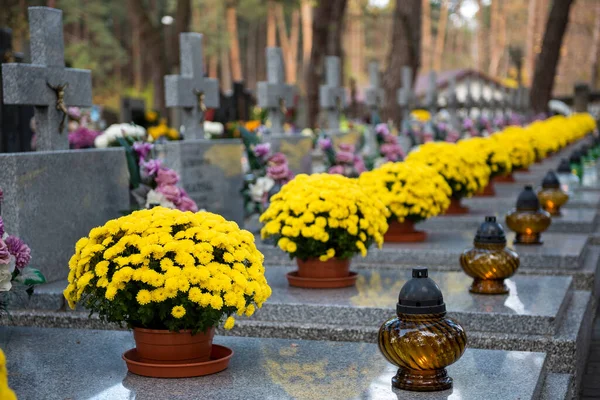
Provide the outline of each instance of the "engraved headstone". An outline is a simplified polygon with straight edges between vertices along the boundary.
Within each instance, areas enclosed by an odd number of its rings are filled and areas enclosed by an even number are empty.
[[[202,34],[186,32],[180,34],[180,75],[168,75],[164,77],[166,105],[168,107],[180,108],[182,113],[182,132],[185,139],[198,139],[204,137],[204,116],[207,108],[219,108],[219,91],[217,79],[204,77],[203,59]]]
[[[283,126],[288,107],[293,106],[294,96],[294,86],[285,83],[283,57],[281,48],[275,47],[270,47],[266,49],[267,66],[267,82],[258,82],[257,91],[258,103],[259,107],[268,109],[269,119],[271,122],[271,132],[275,134],[283,133]]]
[[[63,35],[62,10],[44,7],[29,7],[28,12],[29,18],[32,64],[7,63],[2,65],[4,104],[34,105],[37,134],[37,150],[65,150],[69,148],[66,119],[67,106],[88,107],[92,105],[91,74],[89,70],[65,68]]]
[[[223,215],[226,219],[233,220],[242,225],[244,220],[243,215],[243,199],[240,193],[243,183],[243,176],[241,160],[243,153],[243,144],[238,140],[227,139],[213,140],[196,139],[183,142],[169,142],[156,146],[157,154],[167,167],[172,168],[180,174],[182,186],[201,209]]]
[[[321,85],[319,95],[320,105],[321,109],[325,110],[327,114],[328,128],[334,131],[339,131],[341,111],[345,108],[346,100],[346,94],[344,89],[341,85],[341,62],[339,57],[333,56],[327,56],[325,59],[325,69],[326,81],[325,85]]]

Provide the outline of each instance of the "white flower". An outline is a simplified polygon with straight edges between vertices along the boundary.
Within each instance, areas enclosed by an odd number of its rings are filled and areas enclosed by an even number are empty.
[[[95,146],[98,148],[103,148],[107,147],[116,141],[117,138],[122,137],[131,137],[135,139],[141,139],[146,135],[146,131],[143,127],[133,124],[113,124],[107,128],[104,132],[95,139]]]
[[[223,134],[224,130],[224,127],[222,123],[217,122],[205,121],[204,123],[204,127],[205,133],[207,133],[211,135],[219,135]]]
[[[154,190],[150,190],[147,195],[145,207],[149,208],[154,205],[158,204],[160,206],[173,209],[176,208],[174,204],[166,199],[166,198],[163,194],[159,192]]]
[[[306,128],[302,130],[301,133],[302,136],[313,136],[313,130],[309,128]]]
[[[11,281],[12,277],[12,272],[14,271],[16,260],[14,256],[11,256],[9,264],[0,264],[0,292],[7,291],[11,289],[12,285]]]
[[[250,190],[250,194],[253,201],[257,203],[263,203],[264,195],[270,191],[273,187],[275,183],[274,180],[268,177],[262,177],[257,179],[256,183],[249,185]]]

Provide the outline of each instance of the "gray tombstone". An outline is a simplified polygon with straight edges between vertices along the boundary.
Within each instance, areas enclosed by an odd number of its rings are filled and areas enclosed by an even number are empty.
[[[585,83],[577,83],[574,87],[574,112],[588,112],[588,108],[590,95],[590,88],[589,84]]]
[[[466,83],[466,88],[465,105],[467,116],[471,116],[471,111],[475,106],[475,100],[473,95],[472,86],[472,79],[471,77],[467,77],[465,81]]]
[[[370,85],[366,91],[366,103],[369,108],[372,112],[377,112],[383,105],[385,101],[385,96],[383,88],[381,86],[381,73],[379,67],[379,63],[376,61],[371,61],[368,66],[369,78]]]
[[[122,212],[129,209],[129,180],[125,154],[123,148],[72,150],[45,152],[15,153],[0,155],[0,186],[4,193],[2,215],[7,232],[22,238],[32,249],[32,266],[41,270],[49,282],[67,278],[68,271],[68,262],[75,250],[75,244],[79,238],[86,236],[92,228],[104,224],[108,220],[119,217]]]
[[[402,86],[397,92],[397,101],[402,110],[402,116],[403,124],[407,123],[414,104],[414,94],[412,90],[413,77],[412,70],[409,66],[402,66]]]
[[[168,107],[180,108],[182,112],[182,132],[185,139],[198,139],[204,137],[204,115],[207,108],[219,108],[219,88],[217,79],[204,77],[203,59],[202,34],[186,32],[188,33],[180,33],[180,75],[168,75],[164,77],[166,105]]]
[[[268,140],[271,145],[273,153],[280,152],[286,156],[289,168],[294,174],[298,174],[302,173],[309,174],[312,172],[313,139],[311,137],[296,135],[292,136],[288,135],[269,135]]]
[[[449,80],[449,83],[447,99],[447,107],[450,117],[450,123],[453,128],[460,131],[460,125],[458,117],[458,102],[456,90],[456,79],[453,75]]]
[[[432,117],[433,118],[437,112],[438,108],[438,104],[437,81],[437,76],[435,71],[430,71],[428,78],[428,88],[426,94],[425,104],[429,111]]]
[[[66,119],[67,106],[75,106],[88,107],[92,105],[91,72],[87,70],[65,68],[62,17],[62,10],[44,7],[29,7],[28,12],[29,18],[32,64],[7,63],[2,65],[4,104],[35,105],[35,117],[37,133],[37,150],[65,150],[69,148]]]
[[[325,85],[321,85],[319,95],[320,105],[321,109],[325,110],[327,114],[328,127],[330,130],[337,131],[339,130],[340,115],[346,104],[346,94],[344,89],[341,85],[341,69],[340,58],[335,56],[327,56],[325,59],[325,69],[326,81]]]
[[[243,153],[243,144],[238,140],[229,139],[211,140],[195,139],[182,142],[169,142],[156,146],[157,155],[164,163],[168,167],[178,172],[181,178],[180,182],[182,186],[201,209],[220,214],[227,219],[235,221],[241,226],[243,225],[243,199],[240,193],[243,183],[243,176],[241,160]]]
[[[280,47],[270,47],[266,49],[267,67],[267,82],[259,82],[257,86],[257,98],[259,107],[268,109],[269,118],[271,122],[271,131],[276,134],[283,133],[283,126],[288,107],[293,105],[294,97],[294,86],[285,83],[284,65],[282,51]]]

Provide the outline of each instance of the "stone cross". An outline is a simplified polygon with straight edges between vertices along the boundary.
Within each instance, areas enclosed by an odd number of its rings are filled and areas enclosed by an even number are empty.
[[[428,78],[428,88],[426,94],[425,102],[425,106],[428,108],[432,118],[437,113],[438,107],[437,79],[436,71],[430,71]]]
[[[471,110],[475,105],[475,103],[472,90],[472,78],[467,76],[466,81],[466,92],[465,103],[464,101],[467,116],[471,116]]]
[[[409,116],[412,109],[414,99],[414,95],[412,91],[412,69],[408,66],[402,66],[402,86],[397,92],[397,101],[400,106],[402,110],[402,116],[403,124],[409,122]]]
[[[336,56],[327,56],[325,59],[325,65],[326,81],[325,85],[321,85],[319,94],[320,106],[322,109],[326,110],[327,114],[328,128],[332,130],[339,130],[340,120],[341,113],[345,107],[346,101],[346,94],[344,88],[340,86],[340,80],[341,71],[340,58]]]
[[[379,65],[378,61],[371,61],[368,66],[369,78],[370,85],[366,91],[366,103],[370,110],[374,113],[381,108],[384,102],[384,91],[381,87],[381,83]]]
[[[185,139],[199,139],[204,137],[204,116],[207,108],[219,108],[219,88],[217,79],[204,77],[202,40],[203,34],[186,32],[180,34],[180,75],[168,75],[164,77],[166,106],[182,109],[182,128]]]
[[[66,132],[67,106],[75,106],[88,107],[92,105],[91,71],[87,70],[65,68],[62,17],[62,10],[44,7],[29,7],[28,11],[30,31],[31,64],[23,64],[11,63],[2,65],[2,79],[4,104],[33,105],[35,109],[35,117],[37,137],[37,149],[42,151],[65,150],[69,148],[68,136]]]
[[[257,97],[259,107],[268,109],[269,119],[271,122],[271,131],[276,134],[282,133],[285,116],[287,113],[287,107],[293,106],[294,96],[294,86],[285,83],[283,56],[281,48],[277,47],[269,47],[266,49],[267,67],[267,82],[259,82],[257,86]]]
[[[458,112],[458,100],[456,90],[456,79],[453,75],[449,80],[449,83],[447,99],[447,106],[450,117],[450,123],[454,129],[459,130],[460,126],[459,127]]]

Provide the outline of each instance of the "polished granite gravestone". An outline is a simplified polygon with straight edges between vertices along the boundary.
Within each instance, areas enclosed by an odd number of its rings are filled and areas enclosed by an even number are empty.
[[[569,399],[569,376],[562,374],[545,374],[546,354],[537,352],[502,351],[467,349],[461,359],[447,369],[454,382],[454,389],[432,393],[418,393],[392,389],[390,381],[397,369],[385,360],[375,344],[365,344],[295,340],[215,337],[214,343],[230,347],[234,352],[228,369],[220,373],[203,377],[183,379],[156,379],[143,377],[128,373],[120,354],[134,346],[132,335],[126,332],[27,328],[0,328],[2,347],[6,352],[9,384],[20,399],[36,399],[41,397],[48,400],[93,398],[98,400],[211,398],[216,399],[323,399],[334,400],[357,399],[507,399],[506,395],[516,399]]]
[[[182,186],[196,203],[200,209],[219,214],[228,220],[232,220],[243,226],[244,221],[243,204],[243,199],[240,193],[243,185],[243,176],[241,160],[243,152],[243,145],[240,140],[234,139],[206,140],[199,139],[191,140],[167,142],[156,146],[157,158],[163,160],[164,165],[175,170],[180,174]]]
[[[514,209],[514,204],[505,209],[503,202],[497,203],[490,201],[483,206],[475,205],[471,207],[468,214],[460,215],[444,215],[431,218],[417,224],[417,228],[428,232],[445,231],[462,231],[475,232],[479,226],[483,223],[486,216],[492,215],[497,217],[498,221],[508,230],[505,221],[506,214],[512,209]],[[567,233],[593,233],[596,229],[600,218],[596,209],[561,208],[561,216],[553,216],[551,224],[546,232]]]
[[[68,272],[68,262],[75,250],[75,243],[82,237],[87,235],[91,229],[119,216],[130,208],[129,199],[129,180],[125,154],[123,148],[72,150],[61,151],[0,154],[0,187],[3,191],[2,216],[6,230],[11,234],[19,237],[30,246],[32,253],[31,265],[41,271],[49,282],[66,279]]]
[[[519,191],[522,187],[514,190],[504,186],[505,189],[499,190],[496,184],[496,196],[490,197],[482,197],[476,196],[469,198],[465,198],[461,200],[462,204],[473,209],[489,209],[508,210],[514,208]],[[561,209],[567,210],[576,209],[596,209],[600,208],[600,195],[593,192],[585,191],[578,191],[571,194],[569,200]]]
[[[309,175],[312,171],[312,156],[313,138],[305,136],[275,135],[270,135],[265,138],[266,142],[271,143],[273,153],[281,152],[286,156],[290,170],[295,174],[305,173]]]

